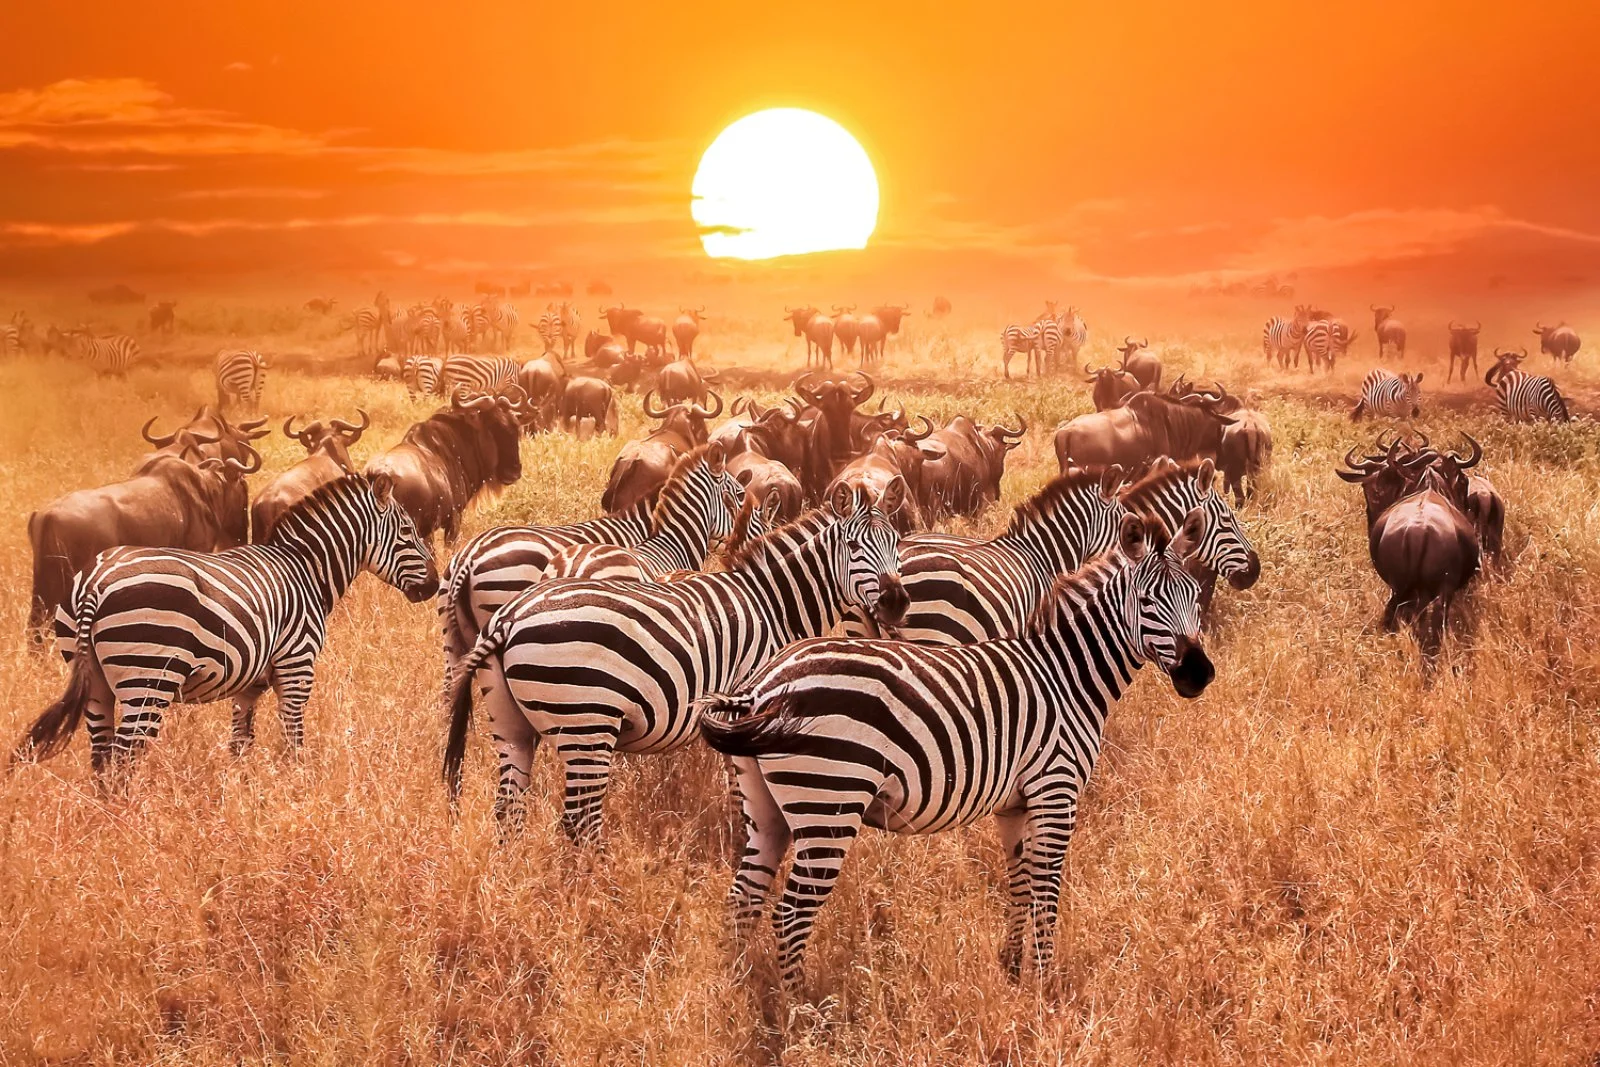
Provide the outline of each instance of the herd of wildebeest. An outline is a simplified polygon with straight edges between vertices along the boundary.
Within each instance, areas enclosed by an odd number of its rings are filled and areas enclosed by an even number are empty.
[[[784,319],[806,343],[807,364],[778,403],[724,399],[693,353],[705,309],[686,307],[672,323],[620,304],[600,310],[609,332],[583,331],[575,307],[551,305],[539,321],[541,355],[510,356],[516,310],[497,300],[423,302],[397,312],[383,294],[348,319],[376,372],[441,405],[357,469],[350,455],[370,418],[284,421],[306,457],[258,485],[266,359],[251,350],[225,350],[216,357],[217,399],[175,430],[142,429],[151,449],[123,482],[69,493],[28,517],[34,563],[30,630],[73,664],[68,688],[16,746],[19,762],[55,753],[87,719],[96,771],[132,762],[171,703],[233,700],[235,749],[250,743],[255,700],[272,687],[294,743],[326,617],[358,571],[372,571],[417,601],[437,596],[446,632],[446,688],[453,709],[445,777],[458,784],[474,692],[484,701],[500,766],[497,814],[515,820],[534,748],[547,739],[568,772],[562,823],[576,841],[595,842],[613,752],[663,752],[701,736],[730,759],[751,839],[732,894],[741,933],[764,905],[786,848],[797,847],[795,871],[776,915],[786,981],[795,980],[810,922],[860,824],[925,833],[996,814],[1015,870],[1012,924],[1004,957],[1016,971],[1029,920],[1036,962],[1046,963],[1071,812],[1096,756],[1104,711],[1144,661],[1154,660],[1183,696],[1197,696],[1212,676],[1200,624],[1217,575],[1244,589],[1261,569],[1238,517],[1272,458],[1269,419],[1220,384],[1170,380],[1145,339],[1125,338],[1115,366],[1082,368],[1094,412],[1062,421],[1052,439],[1061,474],[1019,507],[1003,533],[987,541],[930,531],[949,516],[975,516],[998,503],[1008,455],[1030,432],[1024,418],[986,425],[962,414],[940,424],[885,402],[873,374],[908,308],[785,308]],[[1398,425],[1419,415],[1421,374],[1372,371],[1352,416],[1395,420],[1372,444],[1351,446],[1336,474],[1362,488],[1372,564],[1391,592],[1383,625],[1414,624],[1430,672],[1457,598],[1485,564],[1502,565],[1506,502],[1478,468],[1484,450],[1469,436],[1449,448]],[[522,478],[521,439],[541,433],[617,434],[622,393],[640,391],[648,431],[619,449],[593,520],[566,526],[498,526],[459,546],[462,517],[477,496]],[[1330,314],[1305,304],[1263,328],[1266,360],[1325,369],[1348,353],[1355,331]],[[1033,322],[1002,331],[1002,367],[1024,352],[1027,374],[1075,373],[1088,325],[1053,303]],[[1508,419],[1569,419],[1553,380],[1518,369],[1527,352],[1498,349],[1486,379]],[[1405,359],[1406,332],[1389,307],[1372,308],[1379,355]],[[1565,366],[1579,348],[1570,326],[1537,327],[1542,350]],[[1450,324],[1450,367],[1477,367],[1477,328]],[[28,347],[21,318],[0,335],[0,354]],[[429,547],[436,531],[455,555],[441,573]],[[834,345],[860,358],[854,371],[833,368]],[[726,546],[720,570],[707,567],[717,541]]]

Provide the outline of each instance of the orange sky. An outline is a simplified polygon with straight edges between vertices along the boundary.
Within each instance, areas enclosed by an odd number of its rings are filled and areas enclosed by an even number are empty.
[[[956,282],[963,277],[1183,289],[1278,273],[1368,282],[1587,291],[1600,276],[1600,76],[1593,64],[1594,5],[1554,3],[947,4],[831,4],[259,3],[211,3],[74,2],[8,6],[0,91],[0,275],[13,280],[152,278],[174,284],[242,275],[363,275],[426,269],[445,278],[664,274],[682,280],[707,269],[688,212],[688,189],[699,152],[726,122],[765,105],[811,106],[851,128],[876,163],[884,195],[877,237],[855,267]]]

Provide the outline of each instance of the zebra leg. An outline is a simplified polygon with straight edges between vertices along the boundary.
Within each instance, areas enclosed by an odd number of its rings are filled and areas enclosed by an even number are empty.
[[[780,805],[795,840],[795,856],[782,899],[774,910],[773,921],[779,943],[779,961],[784,989],[797,993],[803,982],[803,953],[817,914],[836,884],[844,860],[862,825],[862,817],[872,797],[861,791],[833,795],[826,806],[834,810],[826,816],[816,813],[817,790],[804,789]]]
[[[278,712],[286,741],[292,753],[298,753],[304,743],[304,729],[303,712],[311,694],[314,680],[314,659],[307,657],[302,660],[274,666],[272,685],[278,700]]]
[[[1053,962],[1062,874],[1066,850],[1075,828],[1076,816],[1076,795],[1073,791],[1046,807],[1028,809],[1026,817],[1027,826],[1035,971],[1044,976]]]
[[[1009,977],[1015,978],[1020,975],[1024,939],[1029,915],[1030,881],[1026,848],[1026,821],[1024,811],[996,813],[996,818],[1007,863],[1008,902],[1006,936],[999,955],[999,961]]]
[[[85,715],[90,745],[92,771],[98,776],[103,774],[111,765],[115,752],[116,700],[102,672],[97,664],[90,677],[90,695],[85,710]],[[91,649],[89,654],[92,658],[96,653]]]
[[[268,687],[264,685],[243,691],[233,701],[232,735],[230,742],[230,750],[235,757],[240,756],[250,747],[254,739],[254,716],[258,701]]]
[[[740,801],[746,839],[728,897],[735,947],[741,952],[749,941],[755,925],[766,909],[777,872],[793,840],[789,824],[762,776],[759,762],[754,758],[740,757],[727,760],[732,787]]]
[[[564,768],[565,785],[561,825],[571,840],[579,846],[597,848],[602,846],[602,808],[614,759],[617,730],[614,724],[607,732],[593,730],[551,739]]]

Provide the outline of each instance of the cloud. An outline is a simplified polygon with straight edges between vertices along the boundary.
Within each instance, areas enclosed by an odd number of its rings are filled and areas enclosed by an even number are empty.
[[[324,137],[281,127],[245,121],[222,112],[176,106],[171,97],[149,81],[139,78],[95,78],[62,80],[38,89],[22,89],[0,94],[0,148],[31,148],[80,153],[142,153],[165,156],[302,155],[323,151],[329,145]]]
[[[81,245],[97,244],[106,240],[133,232],[141,226],[134,222],[121,222],[78,224],[61,224],[18,222],[2,222],[0,226],[0,233],[22,239],[19,243]]]
[[[606,140],[575,145],[511,151],[465,152],[426,148],[399,148],[363,150],[372,157],[359,168],[369,172],[404,172],[424,175],[457,177],[540,174],[565,175],[602,174],[608,177],[633,176],[663,176],[682,158],[682,147],[667,141]]]
[[[310,200],[324,198],[329,195],[325,190],[285,187],[235,187],[231,188],[205,188],[182,191],[171,194],[170,199],[177,200],[232,200],[261,199]]]
[[[254,69],[251,63],[240,61],[235,61],[227,64],[223,68],[225,72],[236,73],[246,73],[250,72]]]

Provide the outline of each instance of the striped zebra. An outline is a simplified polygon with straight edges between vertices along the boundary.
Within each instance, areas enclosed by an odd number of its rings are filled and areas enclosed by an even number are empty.
[[[542,579],[582,578],[592,580],[649,580],[674,571],[694,571],[703,568],[713,541],[729,539],[746,497],[744,486],[727,470],[724,446],[714,443],[696,448],[679,459],[660,492],[653,515],[650,536],[632,546],[585,544],[567,546],[553,556]]]
[[[366,305],[355,309],[352,313],[350,323],[355,331],[358,355],[376,352],[382,343],[385,327],[391,323],[391,316],[387,305],[381,306]]]
[[[773,918],[784,987],[800,988],[806,942],[862,825],[902,833],[944,832],[995,815],[1008,865],[1009,907],[1001,963],[1012,976],[1020,972],[1030,924],[1034,966],[1044,973],[1052,962],[1063,861],[1076,824],[1078,801],[1094,770],[1109,712],[1146,661],[1155,661],[1181,697],[1196,698],[1216,674],[1201,643],[1197,584],[1184,565],[1204,533],[1205,515],[1196,509],[1170,544],[1160,522],[1128,515],[1121,520],[1116,550],[1055,583],[1024,636],[959,647],[933,648],[892,641],[814,640],[791,647],[741,683],[738,694],[710,697],[701,704],[700,731],[713,748],[731,757],[748,840],[729,894],[736,944],[744,945],[767,905],[777,873],[792,845],[795,859]]]
[[[557,350],[562,340],[562,327],[560,313],[552,306],[543,313],[538,320],[537,331],[543,345],[543,351],[549,353]]]
[[[1564,399],[1551,378],[1532,374],[1517,369],[1525,356],[1496,350],[1496,362],[1485,375],[1485,384],[1495,390],[1500,410],[1505,418],[1514,422],[1546,421],[1567,422],[1571,417]]]
[[[501,351],[507,351],[512,343],[514,332],[520,321],[515,307],[509,303],[501,302],[497,303],[484,301],[475,306],[475,325],[479,327],[478,334],[489,338],[491,345]]]
[[[1069,364],[1075,365],[1079,353],[1088,340],[1088,328],[1076,306],[1069,306],[1063,318],[1063,349],[1061,354]]]
[[[134,339],[126,335],[113,335],[105,337],[96,337],[84,330],[68,334],[73,355],[90,363],[103,373],[125,374],[129,367],[141,359],[141,348]]]
[[[22,332],[18,324],[13,323],[0,323],[0,357],[8,355],[19,355],[23,354]]]
[[[575,843],[599,843],[601,808],[616,751],[658,754],[679,747],[695,737],[695,700],[726,688],[793,641],[826,633],[837,622],[846,603],[896,622],[905,605],[897,574],[897,533],[885,514],[853,490],[840,489],[823,507],[747,545],[728,561],[727,572],[703,573],[666,583],[563,581],[533,587],[495,614],[451,681],[451,724],[443,771],[453,797],[459,790],[476,671],[490,663],[508,683],[515,711],[490,723],[501,766],[495,809],[504,826],[518,823],[531,760],[539,740],[548,737],[565,771],[563,827]]]
[[[266,360],[259,352],[251,350],[221,350],[215,360],[214,370],[219,410],[225,409],[231,402],[238,402],[253,411],[259,409],[268,366]]]
[[[408,310],[405,321],[405,331],[407,342],[407,352],[413,354],[427,353],[435,355],[439,352],[443,335],[443,321],[438,312],[430,305],[418,304]]]
[[[406,356],[401,365],[401,377],[410,399],[435,395],[442,395],[442,369],[445,361],[438,357],[418,355]]]
[[[1347,353],[1355,335],[1340,319],[1318,319],[1308,322],[1305,333],[1304,346],[1307,355],[1308,369],[1314,371],[1320,363],[1324,370],[1331,372],[1337,358]]]
[[[1260,576],[1259,558],[1223,493],[1215,489],[1214,465],[1210,459],[1182,464],[1163,458],[1137,483],[1124,489],[1121,467],[1074,469],[1053,480],[1017,508],[1005,532],[987,542],[938,533],[905,537],[901,547],[901,578],[911,605],[897,636],[921,644],[964,644],[1021,634],[1060,574],[1070,573],[1113,546],[1122,518],[1129,513],[1154,516],[1173,529],[1196,507],[1207,516],[1206,532],[1196,554],[1197,561],[1238,589],[1250,588]],[[878,636],[866,618],[853,613],[846,617],[845,633],[856,636]]]
[[[1037,350],[1037,368],[1039,375],[1043,375],[1047,367],[1052,370],[1056,369],[1065,334],[1064,322],[1058,317],[1044,317],[1036,323],[1039,329],[1039,338]],[[1035,352],[1029,351],[1029,362],[1031,366],[1035,359]]]
[[[477,395],[500,394],[518,385],[519,363],[510,357],[486,357],[462,355],[451,355],[443,361],[441,376],[442,392],[453,396],[459,389]]]
[[[170,704],[233,700],[232,748],[239,753],[252,741],[255,704],[269,687],[277,693],[280,715],[290,747],[299,748],[303,738],[303,710],[312,688],[315,659],[325,640],[327,616],[358,574],[368,570],[420,603],[439,588],[433,559],[386,477],[347,475],[316,490],[281,517],[266,543],[212,554],[153,548],[116,548],[105,552],[76,580],[71,601],[76,630],[70,678],[65,693],[37,719],[16,749],[18,758],[43,758],[57,753],[87,717],[93,769],[103,773],[113,761],[130,762],[157,734]]]
[[[1365,415],[1396,419],[1416,419],[1420,414],[1420,384],[1423,377],[1422,373],[1396,375],[1386,369],[1378,368],[1369,372],[1363,380],[1359,399],[1351,415],[1352,421],[1358,421]]]
[[[1294,365],[1298,367],[1301,349],[1304,345],[1309,320],[1304,313],[1306,309],[1297,307],[1295,317],[1288,319],[1278,316],[1271,317],[1264,326],[1262,344],[1264,354],[1269,363],[1275,361],[1281,369],[1288,369],[1290,354],[1294,356]]]
[[[575,357],[576,345],[581,333],[582,325],[581,315],[574,304],[564,301],[559,308],[559,316],[563,346],[563,355],[568,358]]]
[[[1031,366],[1040,340],[1040,326],[1036,323],[1026,326],[1011,324],[1004,328],[1001,336],[1003,347],[1002,355],[1004,376],[1009,380],[1009,364],[1015,352],[1024,351],[1027,355],[1027,366]]]

